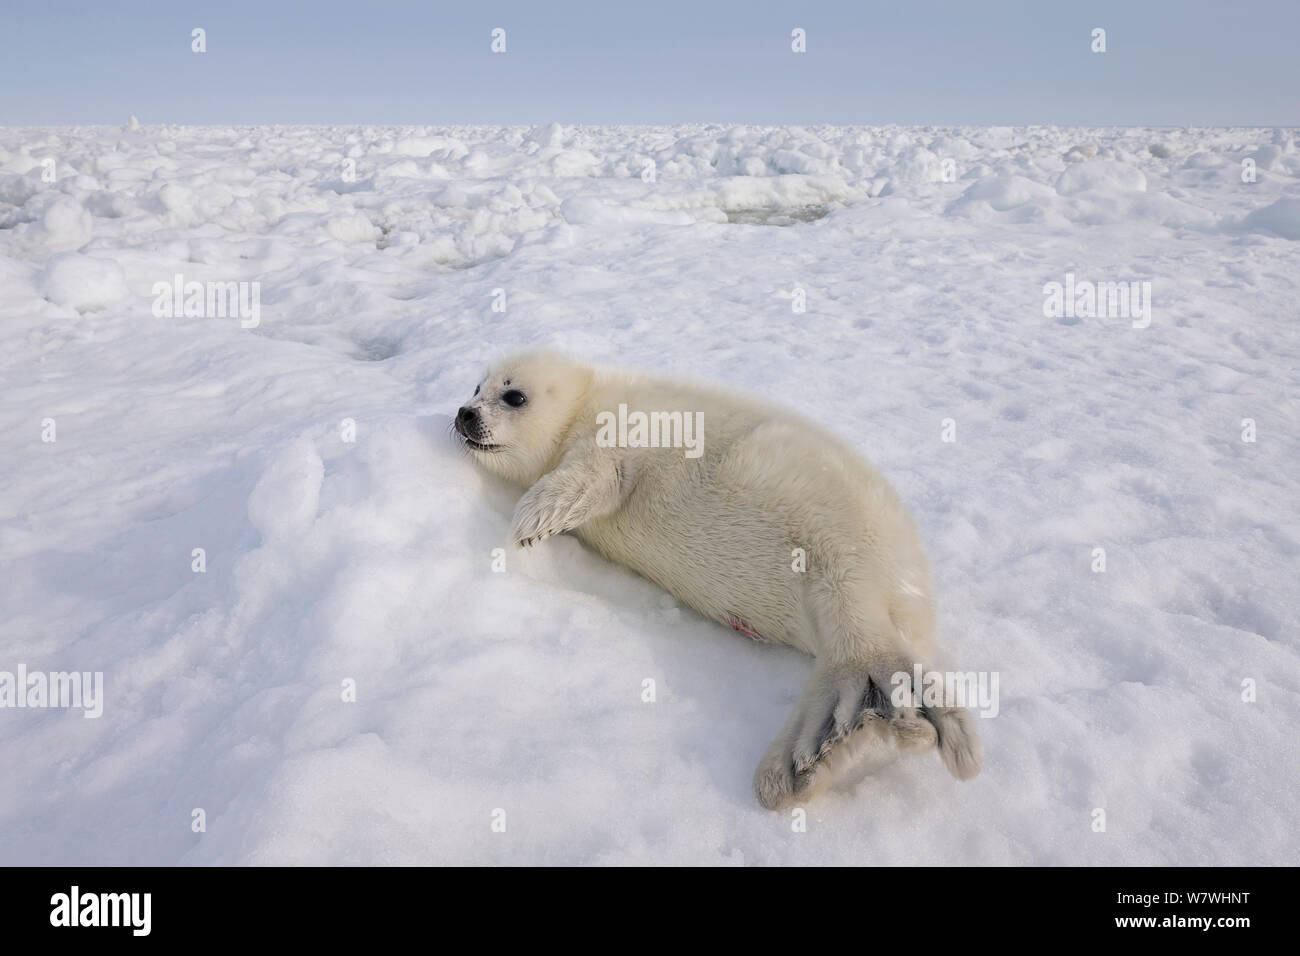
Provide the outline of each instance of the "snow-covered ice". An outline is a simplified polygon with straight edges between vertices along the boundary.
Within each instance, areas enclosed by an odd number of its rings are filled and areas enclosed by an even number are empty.
[[[603,127],[479,128],[149,127],[0,129],[0,489],[0,670],[104,672],[104,712],[0,708],[0,863],[473,863],[1294,864],[1300,711],[1298,361],[1300,357],[1300,130],[1219,129]],[[507,546],[513,493],[475,470],[449,439],[447,425],[492,356],[535,343],[607,361],[726,381],[818,416],[880,466],[912,508],[934,563],[943,644],[962,668],[1000,674],[1000,713],[980,722],[986,769],[968,785],[950,779],[934,754],[903,761],[808,808],[807,833],[755,804],[750,774],[800,691],[811,661],[716,626],[565,536],[523,553]],[[1045,285],[1150,282],[1150,321],[1045,312]],[[174,278],[255,293],[260,314],[177,315],[157,303]]]

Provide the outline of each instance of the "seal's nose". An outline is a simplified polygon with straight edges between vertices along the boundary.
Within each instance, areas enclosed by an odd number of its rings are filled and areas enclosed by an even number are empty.
[[[461,407],[458,411],[457,420],[461,425],[466,426],[475,424],[479,418],[479,414],[477,410],[467,407]]]

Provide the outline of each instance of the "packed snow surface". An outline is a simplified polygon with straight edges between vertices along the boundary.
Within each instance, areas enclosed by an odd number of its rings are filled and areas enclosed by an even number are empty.
[[[0,129],[0,672],[103,672],[102,717],[73,708],[0,708],[0,863],[1276,864],[1297,862],[1300,501],[1300,156],[1296,130],[984,128],[183,128]],[[999,674],[999,713],[978,721],[986,751],[984,774],[961,785],[930,755],[903,760],[807,807],[807,822],[758,808],[750,774],[797,698],[811,661],[713,624],[567,535],[520,553],[507,540],[515,492],[477,472],[447,432],[492,357],[528,345],[727,383],[812,414],[878,465],[913,510],[934,565],[942,643],[961,669]],[[1150,284],[1144,314],[1047,306],[1052,285]],[[173,308],[172,283],[234,290],[225,310]]]

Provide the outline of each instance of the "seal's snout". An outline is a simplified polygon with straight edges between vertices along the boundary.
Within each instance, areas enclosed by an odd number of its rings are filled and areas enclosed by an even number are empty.
[[[482,440],[485,425],[479,409],[463,406],[458,409],[455,421],[455,429],[462,437],[472,440]]]
[[[491,430],[483,416],[482,412],[477,408],[464,406],[458,409],[454,425],[455,431],[459,434],[469,447],[477,451],[497,451],[500,447],[492,443]]]

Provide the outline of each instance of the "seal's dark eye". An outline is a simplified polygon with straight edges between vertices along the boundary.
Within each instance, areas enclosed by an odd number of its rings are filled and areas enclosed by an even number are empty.
[[[523,392],[516,389],[512,389],[502,393],[502,400],[512,407],[520,407],[526,403],[527,399]]]
[[[476,396],[479,394],[480,390],[480,386],[476,385],[473,395]]]

